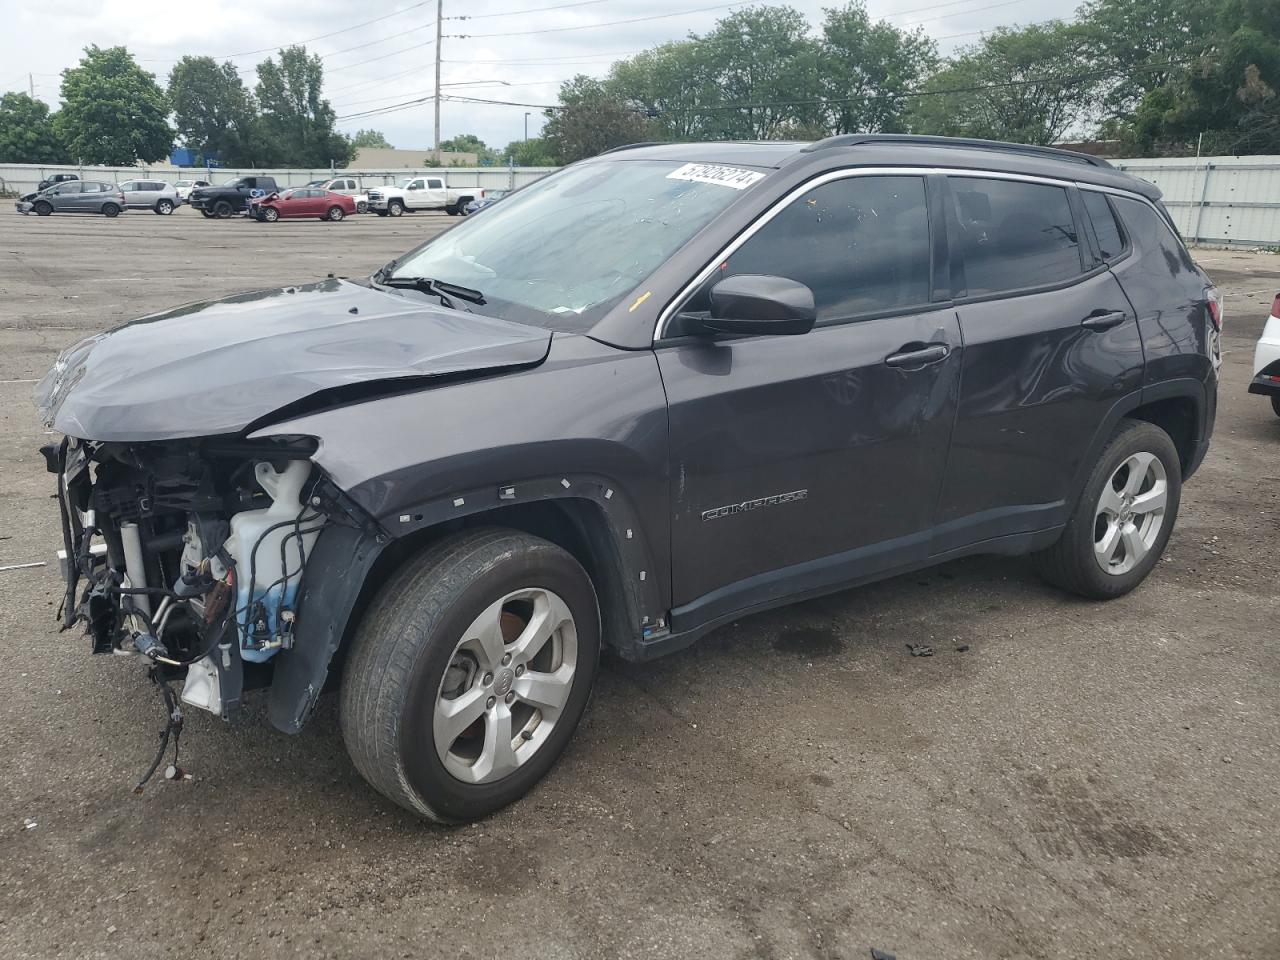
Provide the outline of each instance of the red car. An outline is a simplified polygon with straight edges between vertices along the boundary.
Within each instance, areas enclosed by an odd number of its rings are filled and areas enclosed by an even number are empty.
[[[273,194],[253,202],[250,214],[261,221],[273,222],[280,219],[293,218],[315,218],[323,220],[338,221],[356,212],[356,201],[351,197],[319,188],[300,187]]]

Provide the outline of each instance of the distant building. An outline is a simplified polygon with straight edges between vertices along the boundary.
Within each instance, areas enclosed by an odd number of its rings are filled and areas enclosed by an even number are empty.
[[[353,170],[368,170],[417,169],[434,166],[433,150],[429,148],[414,149],[358,148],[355,157],[348,166]],[[440,166],[460,165],[473,167],[478,165],[478,154],[469,153],[442,151]]]

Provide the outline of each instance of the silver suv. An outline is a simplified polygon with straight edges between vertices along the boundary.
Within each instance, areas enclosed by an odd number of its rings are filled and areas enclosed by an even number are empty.
[[[165,181],[157,180],[132,180],[120,184],[119,188],[124,195],[126,208],[135,209],[149,209],[160,215],[168,215],[183,202],[175,186]]]

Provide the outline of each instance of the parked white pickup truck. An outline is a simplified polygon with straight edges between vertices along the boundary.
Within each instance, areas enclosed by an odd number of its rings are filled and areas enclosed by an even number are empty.
[[[466,204],[473,200],[483,198],[485,191],[479,187],[449,188],[442,177],[425,176],[405,179],[396,186],[374,187],[368,191],[369,208],[381,216],[400,216],[407,211],[430,210],[443,210],[450,215],[459,215]]]
[[[361,214],[366,213],[369,207],[369,199],[359,180],[351,177],[338,177],[326,180],[317,180],[309,182],[306,186],[318,188],[352,197],[356,204],[356,212]]]

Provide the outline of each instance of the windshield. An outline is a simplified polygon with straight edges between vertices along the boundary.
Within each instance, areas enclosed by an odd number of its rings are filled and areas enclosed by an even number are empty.
[[[750,185],[765,175],[761,172],[671,161],[613,160],[571,167],[516,192],[485,216],[467,220],[404,257],[389,275],[396,278],[424,277],[482,291],[487,303],[479,312],[562,331],[585,332]]]

